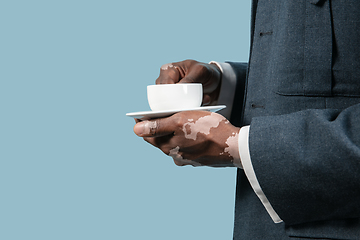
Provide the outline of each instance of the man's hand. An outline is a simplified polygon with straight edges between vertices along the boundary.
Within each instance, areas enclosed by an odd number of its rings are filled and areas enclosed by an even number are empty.
[[[238,146],[238,134],[240,129],[232,125],[229,121],[219,114],[202,111],[189,111],[175,114],[169,117],[139,122],[134,126],[134,131],[138,136],[142,137],[148,142],[161,150],[166,154],[172,157],[176,165],[182,166],[187,165],[199,166],[203,165],[215,167],[219,167],[234,166],[234,161],[239,164],[240,160]]]
[[[156,84],[163,84],[186,83],[202,83],[203,87],[204,96],[203,97],[203,105],[215,104],[218,98],[219,93],[221,84],[221,72],[219,68],[215,65],[211,64],[201,63],[194,60],[185,60],[185,61],[166,64],[162,66],[160,70],[160,74],[156,81]]]

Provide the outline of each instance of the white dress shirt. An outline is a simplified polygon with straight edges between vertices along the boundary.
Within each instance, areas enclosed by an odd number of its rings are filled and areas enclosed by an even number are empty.
[[[234,165],[238,167],[243,169],[248,179],[251,186],[258,197],[274,222],[277,223],[283,222],[282,221],[271,205],[261,188],[256,176],[251,160],[249,148],[249,136],[250,126],[244,126],[240,129],[238,142],[239,146],[240,163],[234,163]],[[222,73],[222,83],[220,91],[219,98],[217,103],[226,105],[228,107],[218,112],[228,119],[230,118],[235,93],[236,85],[236,75],[233,69],[230,64],[226,63],[220,63],[212,61],[211,64],[215,64],[219,67]]]

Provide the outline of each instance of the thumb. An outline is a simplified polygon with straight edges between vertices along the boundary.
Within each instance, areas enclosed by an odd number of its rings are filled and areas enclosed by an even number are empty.
[[[134,132],[137,136],[142,137],[157,137],[169,135],[173,133],[173,130],[169,127],[166,126],[171,126],[171,124],[166,124],[167,120],[168,121],[165,117],[164,119],[148,120],[137,123],[134,127]]]

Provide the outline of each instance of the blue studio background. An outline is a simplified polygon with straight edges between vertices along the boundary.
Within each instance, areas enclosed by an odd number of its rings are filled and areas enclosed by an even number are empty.
[[[184,167],[176,167],[171,159],[133,134],[134,120],[124,115],[128,112],[149,110],[146,98],[146,85],[153,84],[162,64],[190,58],[206,62],[213,60],[247,61],[249,48],[249,33],[250,1],[225,0],[221,1],[195,0],[172,1],[154,0],[127,1],[103,0],[89,0],[35,1],[15,0],[0,3],[0,231],[0,240],[34,239],[38,240],[59,239],[173,239],[202,239],[213,240],[232,239],[235,184],[235,169],[220,169]]]

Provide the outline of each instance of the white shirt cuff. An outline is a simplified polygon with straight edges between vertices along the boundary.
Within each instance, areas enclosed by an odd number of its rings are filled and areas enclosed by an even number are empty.
[[[239,168],[243,168],[244,171],[249,181],[251,186],[272,219],[275,223],[279,223],[283,222],[273,208],[262,190],[257,178],[251,161],[249,149],[249,134],[250,126],[245,126],[240,129],[238,142],[239,148],[240,162],[234,162],[234,165]],[[221,70],[222,74],[222,82],[218,100],[217,104],[226,105],[226,108],[218,112],[226,118],[230,119],[235,94],[236,84],[236,75],[233,69],[230,64],[226,63],[219,63],[211,60],[210,64],[215,64]]]
[[[239,153],[241,161],[242,166],[251,186],[272,219],[275,223],[281,223],[282,221],[271,205],[261,188],[261,187],[258,181],[251,161],[249,149],[249,134],[250,126],[245,126],[240,129],[239,136],[238,145],[239,143]]]
[[[222,74],[222,81],[219,96],[217,103],[217,104],[222,105],[226,105],[226,108],[222,109],[218,113],[222,115],[226,118],[229,119],[231,115],[232,108],[235,94],[236,86],[236,76],[235,72],[229,63],[219,63],[211,60],[210,64],[215,64],[221,70]]]

